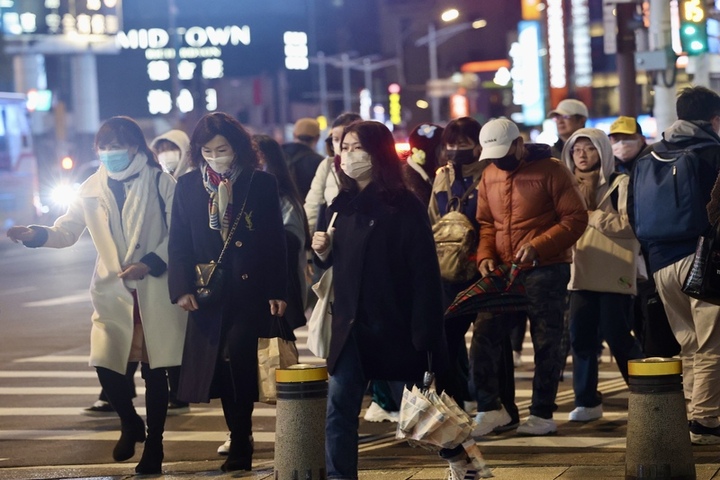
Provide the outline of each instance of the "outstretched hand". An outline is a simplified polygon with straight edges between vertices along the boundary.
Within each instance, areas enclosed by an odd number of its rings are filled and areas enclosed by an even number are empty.
[[[25,226],[13,226],[7,231],[7,235],[12,241],[16,243],[21,242],[28,242],[34,240],[36,234],[35,230]]]

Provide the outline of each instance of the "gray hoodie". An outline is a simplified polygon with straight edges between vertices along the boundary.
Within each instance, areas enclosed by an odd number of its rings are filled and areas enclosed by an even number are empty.
[[[608,137],[603,131],[595,128],[581,128],[574,133],[566,142],[562,150],[561,159],[570,170],[571,172],[575,173],[575,165],[572,156],[571,151],[577,139],[583,137],[589,139],[598,151],[600,155],[600,177],[598,183],[598,188],[596,194],[596,201],[599,201],[608,189],[611,175],[614,173],[615,167],[614,156],[612,152],[612,147]]]

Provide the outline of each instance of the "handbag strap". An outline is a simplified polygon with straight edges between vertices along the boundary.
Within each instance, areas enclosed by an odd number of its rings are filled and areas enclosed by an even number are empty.
[[[475,189],[481,180],[481,176],[478,177],[464,193],[461,197],[453,197],[451,189],[450,176],[451,167],[448,165],[444,168],[446,169],[445,176],[447,193],[448,197],[448,201],[446,209],[446,213],[449,213],[451,211],[459,211],[464,203],[467,199],[472,193]],[[457,210],[453,209],[453,203],[457,200]]]
[[[618,174],[613,181],[613,182],[598,203],[598,208],[610,197],[614,190],[618,189],[620,184],[626,175],[623,174]],[[627,199],[625,196],[625,210],[626,206]]]
[[[253,170],[251,174],[250,180],[248,183],[248,187],[240,212],[237,214],[232,226],[224,243],[220,254],[216,263],[219,264],[221,263],[227,249],[243,215],[254,175],[256,170]]]

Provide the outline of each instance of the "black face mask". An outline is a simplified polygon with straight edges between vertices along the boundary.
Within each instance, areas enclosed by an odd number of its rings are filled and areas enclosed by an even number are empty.
[[[474,149],[461,149],[459,150],[447,150],[446,154],[448,161],[452,162],[456,164],[464,165],[472,163],[477,160],[474,154]]]
[[[500,169],[506,171],[513,171],[519,166],[520,162],[514,154],[512,155],[507,155],[503,157],[496,159],[492,160],[492,164],[493,163]]]

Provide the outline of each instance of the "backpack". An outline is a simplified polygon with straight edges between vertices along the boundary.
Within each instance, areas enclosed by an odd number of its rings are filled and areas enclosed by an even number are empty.
[[[710,146],[718,146],[717,142],[704,142],[682,149],[670,150],[662,143],[658,144],[653,152],[638,159],[632,173],[634,226],[636,237],[641,241],[678,241],[699,237],[709,225],[706,209],[707,200],[701,191],[700,185],[701,175],[699,170],[700,162],[697,151]]]
[[[461,197],[453,197],[451,192],[449,176],[446,172],[448,200],[447,212],[432,227],[442,280],[453,283],[460,283],[472,279],[477,273],[477,268],[473,259],[476,248],[476,233],[472,222],[460,211],[464,203],[480,181],[480,177],[469,187]]]

